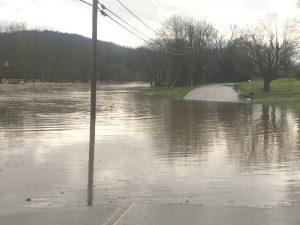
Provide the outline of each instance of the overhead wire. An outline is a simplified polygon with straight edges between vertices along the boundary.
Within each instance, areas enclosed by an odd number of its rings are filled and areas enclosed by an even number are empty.
[[[117,24],[125,29],[129,32],[145,42],[149,44],[152,44],[146,40],[130,30],[124,26],[116,20],[109,15],[104,11],[103,10],[99,9],[100,13],[104,16],[110,18],[113,22],[117,23]]]
[[[158,48],[154,46],[154,44],[141,37],[132,31],[127,28],[116,20],[109,15],[104,11],[100,9],[99,9],[102,15],[109,18],[110,19],[118,25],[120,26],[138,38],[142,40],[148,44],[149,44],[150,47],[154,50],[162,50],[160,49],[156,49]],[[164,52],[171,54],[178,55],[188,55],[192,53],[193,52],[184,52],[186,53],[180,52],[173,52],[169,50],[165,49],[164,50],[163,48]]]
[[[102,15],[107,17],[120,26],[135,36],[151,46],[152,49],[157,50],[157,46],[153,46],[156,45],[152,43],[139,35],[138,35],[123,25],[113,18],[104,11],[105,10],[108,10],[109,12],[120,20],[128,26],[135,30],[135,31],[153,41],[155,41],[153,39],[149,38],[149,37],[138,30],[131,25],[120,17],[105,6],[98,1],[97,2],[99,3],[104,10],[103,10],[101,9],[97,6],[97,7],[99,11]],[[190,51],[188,52],[176,49],[171,48],[166,46],[161,46],[163,47],[165,52],[170,54],[181,55],[187,55],[193,53]],[[94,6],[90,3],[84,0],[77,0],[79,1],[93,7]]]
[[[134,13],[127,7],[119,0],[115,0],[124,8],[132,15],[144,25],[149,29],[155,33],[156,33],[154,29],[153,29],[143,21],[136,15],[134,14],[136,13]]]
[[[160,11],[159,8],[150,0],[145,0],[143,1],[147,2],[150,7],[152,12],[157,16],[166,21],[168,19],[162,14],[158,12]]]
[[[119,0],[115,0],[124,8],[132,15],[138,20],[145,26],[149,29],[155,33],[153,34],[157,34],[157,32],[142,20],[126,6],[124,6],[126,5]],[[180,47],[188,49],[193,49],[193,47],[183,46],[177,46]]]
[[[121,21],[127,25],[131,28],[133,29],[141,35],[145,37],[150,40],[150,41],[155,42],[155,40],[151,38],[134,27],[130,24],[115,13],[103,4],[100,4],[103,10],[106,10],[114,16],[118,18]],[[173,48],[168,46],[162,46],[165,48],[170,51],[174,51],[180,53],[188,53],[187,51],[176,49]],[[107,16],[107,12],[105,15]],[[103,13],[102,15],[104,15]]]
[[[84,3],[88,5],[93,7],[93,4],[90,3],[84,0],[77,0]]]
[[[109,13],[110,13],[114,16],[116,17],[131,28],[133,29],[140,34],[148,38],[148,39],[152,39],[146,35],[145,34],[141,32],[133,26],[127,22],[115,13],[112,11],[107,7],[103,4],[101,4],[102,9],[105,10],[109,11]]]

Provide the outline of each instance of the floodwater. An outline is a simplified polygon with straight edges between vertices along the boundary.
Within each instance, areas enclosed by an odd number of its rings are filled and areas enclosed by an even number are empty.
[[[21,210],[28,207],[66,207],[77,206],[82,207],[114,202],[170,202],[175,203],[188,202],[206,205],[215,205],[261,207],[300,206],[300,114],[272,106],[229,103],[214,103],[191,101],[172,101],[159,96],[144,93],[142,84],[98,85],[97,104],[98,110],[96,124],[90,123],[89,112],[89,84],[40,84],[8,85],[2,84],[0,88],[0,105],[6,105],[21,112],[23,117],[15,121],[0,121],[0,214]]]

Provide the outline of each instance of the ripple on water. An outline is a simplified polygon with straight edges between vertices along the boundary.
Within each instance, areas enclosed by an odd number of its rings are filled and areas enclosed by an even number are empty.
[[[110,201],[120,201],[120,195],[128,200],[149,201],[182,201],[188,198],[196,202],[209,204],[261,206],[295,205],[300,206],[300,145],[299,125],[300,117],[297,113],[283,111],[276,107],[246,104],[170,101],[163,98],[144,94],[141,90],[145,85],[136,84],[102,85],[98,87],[95,144],[94,152],[90,152],[89,84],[27,84],[14,86],[6,85],[0,87],[0,103],[21,111],[24,116],[20,123],[0,127],[0,177],[2,181],[0,188],[1,198],[18,204],[16,199],[26,199],[27,195],[40,200],[36,203],[39,207],[50,202],[54,205],[86,205],[88,192],[90,201],[92,196],[95,203]],[[63,198],[59,191],[66,193]]]

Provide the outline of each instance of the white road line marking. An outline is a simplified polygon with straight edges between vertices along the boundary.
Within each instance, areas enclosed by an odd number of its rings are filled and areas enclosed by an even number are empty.
[[[117,211],[116,209],[116,212],[110,217],[109,218],[103,225],[108,225],[117,215],[117,214],[121,212],[124,207],[125,206],[121,206]]]
[[[128,211],[132,208],[133,204],[130,204],[128,207],[118,219],[113,225],[115,225],[125,216]]]
[[[120,221],[132,206],[134,204],[129,204],[131,205],[124,205],[122,206],[110,217],[109,218],[103,225],[114,225]],[[122,213],[120,216],[117,214]],[[125,212],[122,212],[123,211]]]

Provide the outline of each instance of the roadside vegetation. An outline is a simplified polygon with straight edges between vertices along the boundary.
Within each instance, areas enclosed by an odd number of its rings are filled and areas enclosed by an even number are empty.
[[[189,86],[185,87],[177,87],[173,88],[161,87],[153,87],[146,89],[146,93],[157,94],[163,95],[167,97],[168,99],[175,100],[179,100],[183,99],[184,96],[190,91],[196,87],[194,86]]]
[[[263,92],[263,81],[254,81],[248,82],[244,84],[238,84],[234,86],[235,90],[239,92],[242,98],[246,98],[251,96],[253,103],[259,103],[274,104],[283,106],[287,106],[289,108],[300,110],[300,80],[291,78],[287,78],[285,79],[280,79],[274,80],[271,84],[270,92]]]

